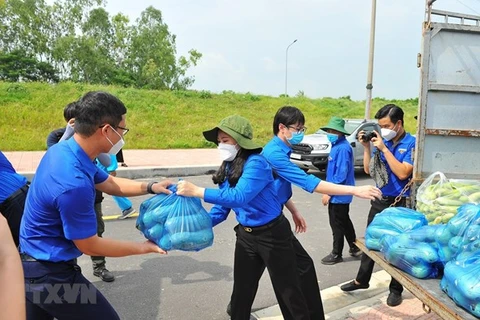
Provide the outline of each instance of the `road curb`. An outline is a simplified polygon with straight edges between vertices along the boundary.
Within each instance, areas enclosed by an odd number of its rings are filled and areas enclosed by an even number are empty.
[[[191,176],[206,175],[213,174],[217,169],[218,171],[219,166],[205,165],[193,165],[189,166],[180,166],[158,167],[160,166],[133,168],[129,167],[125,168],[118,168],[117,172],[117,176],[119,177],[131,179],[141,179],[157,177],[180,177]]]
[[[341,320],[346,319],[345,315],[349,312],[351,308],[364,301],[363,306],[368,308],[369,304],[378,304],[380,297],[383,297],[388,290],[388,286],[391,278],[387,272],[383,270],[371,274],[372,276],[369,289],[355,291],[353,292],[344,292],[339,288],[343,283],[321,290],[322,300],[326,319],[335,320]],[[252,313],[252,318],[256,320],[283,320],[278,304],[271,307],[256,311],[257,312]]]
[[[219,167],[218,165],[191,165],[189,166],[163,166],[141,167],[126,167],[128,168],[121,167],[117,169],[117,176],[119,177],[131,179],[142,179],[158,177],[178,177],[193,176],[213,174]],[[31,171],[17,172],[26,177],[30,181],[34,178],[35,172]]]

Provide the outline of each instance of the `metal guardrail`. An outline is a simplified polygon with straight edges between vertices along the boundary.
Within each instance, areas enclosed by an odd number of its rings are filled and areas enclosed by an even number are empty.
[[[467,20],[468,21],[476,22],[475,23],[476,26],[480,26],[480,16],[473,15],[461,13],[432,9],[431,10],[431,15],[440,16],[444,17],[444,22],[447,23],[455,23],[450,18],[460,19],[460,24],[466,24]]]

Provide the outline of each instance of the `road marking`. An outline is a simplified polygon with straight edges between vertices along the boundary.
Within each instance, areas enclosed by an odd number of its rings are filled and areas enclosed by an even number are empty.
[[[103,216],[103,220],[105,221],[114,220],[122,220],[118,218],[122,215],[106,215],[108,216]],[[127,220],[131,218],[138,217],[138,212],[133,214],[132,215],[125,219],[123,220]]]

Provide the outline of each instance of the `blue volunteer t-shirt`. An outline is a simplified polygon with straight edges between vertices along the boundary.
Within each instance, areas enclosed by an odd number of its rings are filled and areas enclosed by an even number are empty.
[[[4,154],[0,150],[0,204],[4,202],[8,198],[16,191],[27,183],[27,179],[21,175],[17,174],[13,167]]]
[[[268,142],[263,149],[262,154],[271,166],[275,175],[275,185],[277,190],[279,202],[283,205],[292,197],[292,184],[294,184],[306,191],[312,193],[314,192],[317,186],[321,181],[318,177],[306,173],[296,165],[290,161],[290,155],[292,151],[291,147],[287,146],[281,139],[274,135],[273,139]]]
[[[336,184],[353,186],[355,185],[354,168],[354,157],[352,148],[344,136],[342,136],[334,143],[332,145],[331,151],[329,155],[326,176],[326,181]],[[332,195],[330,199],[330,203],[335,204],[348,204],[352,202],[353,196],[349,195]]]
[[[237,220],[242,226],[255,227],[264,225],[277,218],[281,213],[281,205],[278,200],[271,167],[263,156],[254,154],[250,156],[245,163],[242,174],[235,187],[230,186],[228,179],[221,183],[218,189],[205,188],[204,198],[205,202],[217,204],[211,209],[210,214],[212,218],[213,227],[226,219],[231,209],[235,212]]]
[[[389,141],[383,140],[386,146],[398,161],[402,163],[404,162],[413,165],[413,153],[415,146],[416,139],[407,132],[404,137],[395,145],[393,141]],[[382,193],[385,196],[395,197],[398,196],[410,179],[411,175],[408,179],[401,180],[393,173],[387,162],[383,153],[380,153],[381,157],[381,160],[385,163],[389,180],[387,185],[380,189]],[[407,190],[404,196],[409,196],[411,190]],[[373,151],[377,150],[375,147]]]
[[[73,240],[85,239],[95,235],[97,231],[96,215],[94,210],[95,184],[102,183],[108,178],[108,174],[98,168],[73,138],[67,141],[52,146],[43,157],[38,167],[28,193],[23,217],[20,230],[20,251],[40,260],[56,262],[70,260],[78,257],[82,254],[75,245]]]

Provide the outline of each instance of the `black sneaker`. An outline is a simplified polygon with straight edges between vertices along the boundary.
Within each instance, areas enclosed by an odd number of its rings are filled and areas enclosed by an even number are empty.
[[[99,277],[102,281],[107,282],[113,282],[115,279],[115,277],[112,272],[111,272],[107,269],[106,268],[99,270],[95,270],[93,273],[93,275]]]
[[[227,304],[226,312],[230,317],[231,315],[231,302],[229,302],[228,306]]]
[[[362,251],[355,245],[353,245],[349,250],[349,252],[350,256],[354,257],[358,257],[362,255]]]
[[[369,288],[369,284],[357,284],[354,279],[352,281],[348,283],[343,285],[340,287],[342,291],[348,292],[360,289],[365,289]]]
[[[136,210],[133,208],[131,207],[127,209],[122,211],[122,215],[117,218],[119,219],[123,219],[121,220],[128,218],[136,213]]]
[[[395,292],[390,292],[389,297],[388,295],[387,302],[386,300],[387,305],[392,307],[397,306],[401,304],[403,299],[401,294],[393,293]]]
[[[343,262],[343,258],[339,255],[336,255],[332,253],[331,253],[325,257],[321,260],[321,263],[327,265],[332,265],[341,262]]]

